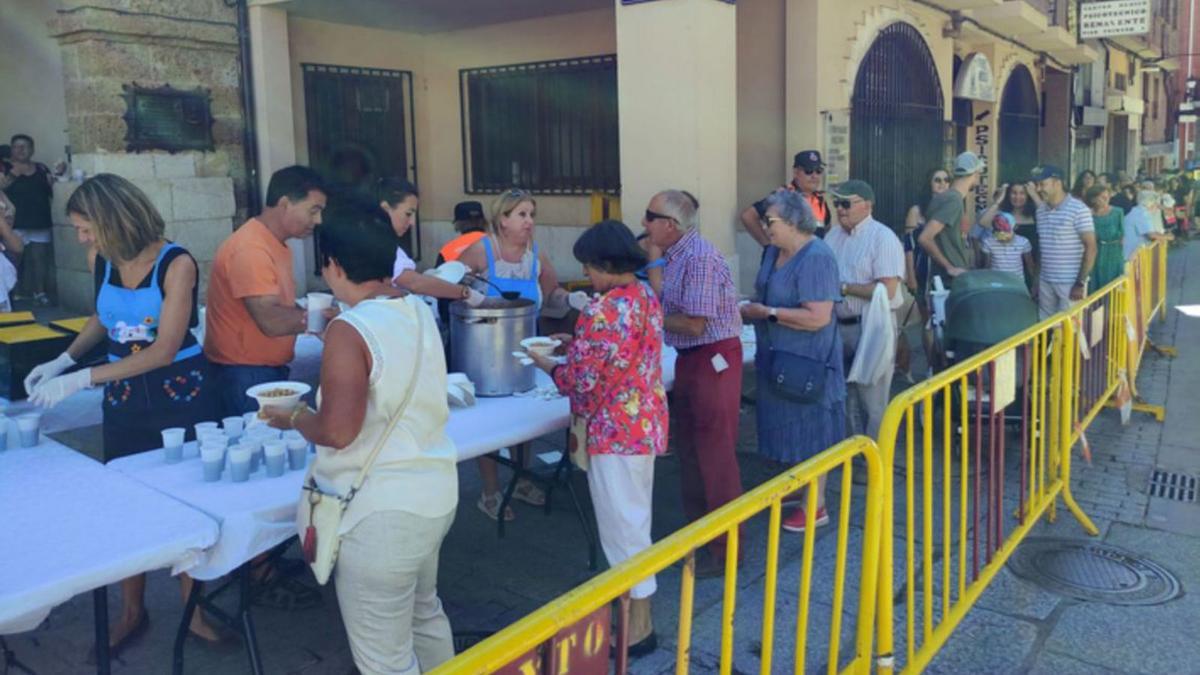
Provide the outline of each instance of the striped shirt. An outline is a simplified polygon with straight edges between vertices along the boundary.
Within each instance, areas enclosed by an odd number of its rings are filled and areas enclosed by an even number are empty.
[[[1032,246],[1028,239],[1020,235],[1014,235],[1010,241],[1000,242],[992,236],[984,238],[981,245],[984,253],[988,256],[989,264],[991,270],[1011,273],[1024,279],[1024,272],[1023,255],[1032,252]]]
[[[906,269],[903,247],[898,237],[886,226],[869,216],[849,231],[841,225],[832,228],[823,240],[833,251],[838,263],[841,282],[851,284],[864,284],[891,277],[901,280],[905,277]],[[850,318],[860,316],[870,301],[847,294],[843,302],[837,305],[836,311],[838,318]],[[898,308],[903,301],[902,294],[897,291],[891,301],[892,309]]]
[[[694,348],[740,336],[742,326],[737,293],[729,266],[720,251],[701,236],[694,228],[663,253],[666,263],[663,276],[662,302],[664,315],[678,314],[706,318],[704,333],[696,337],[665,331],[665,343],[678,349]]]
[[[1039,206],[1037,213],[1037,228],[1039,244],[1039,267],[1041,279],[1053,284],[1072,284],[1077,281],[1085,250],[1081,235],[1094,232],[1094,224],[1091,212],[1079,199],[1069,195],[1056,208],[1050,208],[1046,203]]]

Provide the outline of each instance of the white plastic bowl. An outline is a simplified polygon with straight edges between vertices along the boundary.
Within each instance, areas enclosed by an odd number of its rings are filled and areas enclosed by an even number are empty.
[[[295,407],[303,396],[311,391],[311,387],[306,383],[294,381],[278,381],[260,384],[246,390],[246,395],[256,400],[261,408],[275,408],[290,409]],[[276,389],[287,389],[294,393],[284,396],[267,396],[263,394]]]

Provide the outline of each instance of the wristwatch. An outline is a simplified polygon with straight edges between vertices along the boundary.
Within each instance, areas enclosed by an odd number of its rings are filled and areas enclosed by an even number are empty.
[[[771,306],[769,309],[767,320],[772,323],[777,323],[779,320],[777,313],[777,308]]]
[[[844,282],[841,285],[840,289],[840,293],[843,297],[847,295],[848,284]]]

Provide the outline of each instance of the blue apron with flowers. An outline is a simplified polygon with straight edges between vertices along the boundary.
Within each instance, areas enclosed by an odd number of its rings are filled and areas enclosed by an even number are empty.
[[[140,375],[106,383],[104,387],[103,412],[104,452],[106,460],[160,447],[162,428],[183,427],[192,433],[191,424],[215,419],[217,414],[216,388],[200,345],[189,329],[172,363]],[[104,278],[96,299],[96,314],[107,333],[107,355],[109,362],[116,362],[148,347],[157,339],[163,296],[160,284],[160,268],[167,253],[179,246],[167,242],[157,256],[148,286],[131,289],[110,283],[112,263],[106,260]]]

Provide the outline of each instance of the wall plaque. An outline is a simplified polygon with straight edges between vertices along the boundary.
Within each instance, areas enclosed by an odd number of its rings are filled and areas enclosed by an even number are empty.
[[[210,151],[214,149],[212,133],[211,92],[205,89],[181,90],[166,86],[154,88],[142,87],[135,83],[123,86],[127,108],[124,118],[127,127],[126,138],[126,151],[134,152],[158,149],[173,152],[188,150]]]

